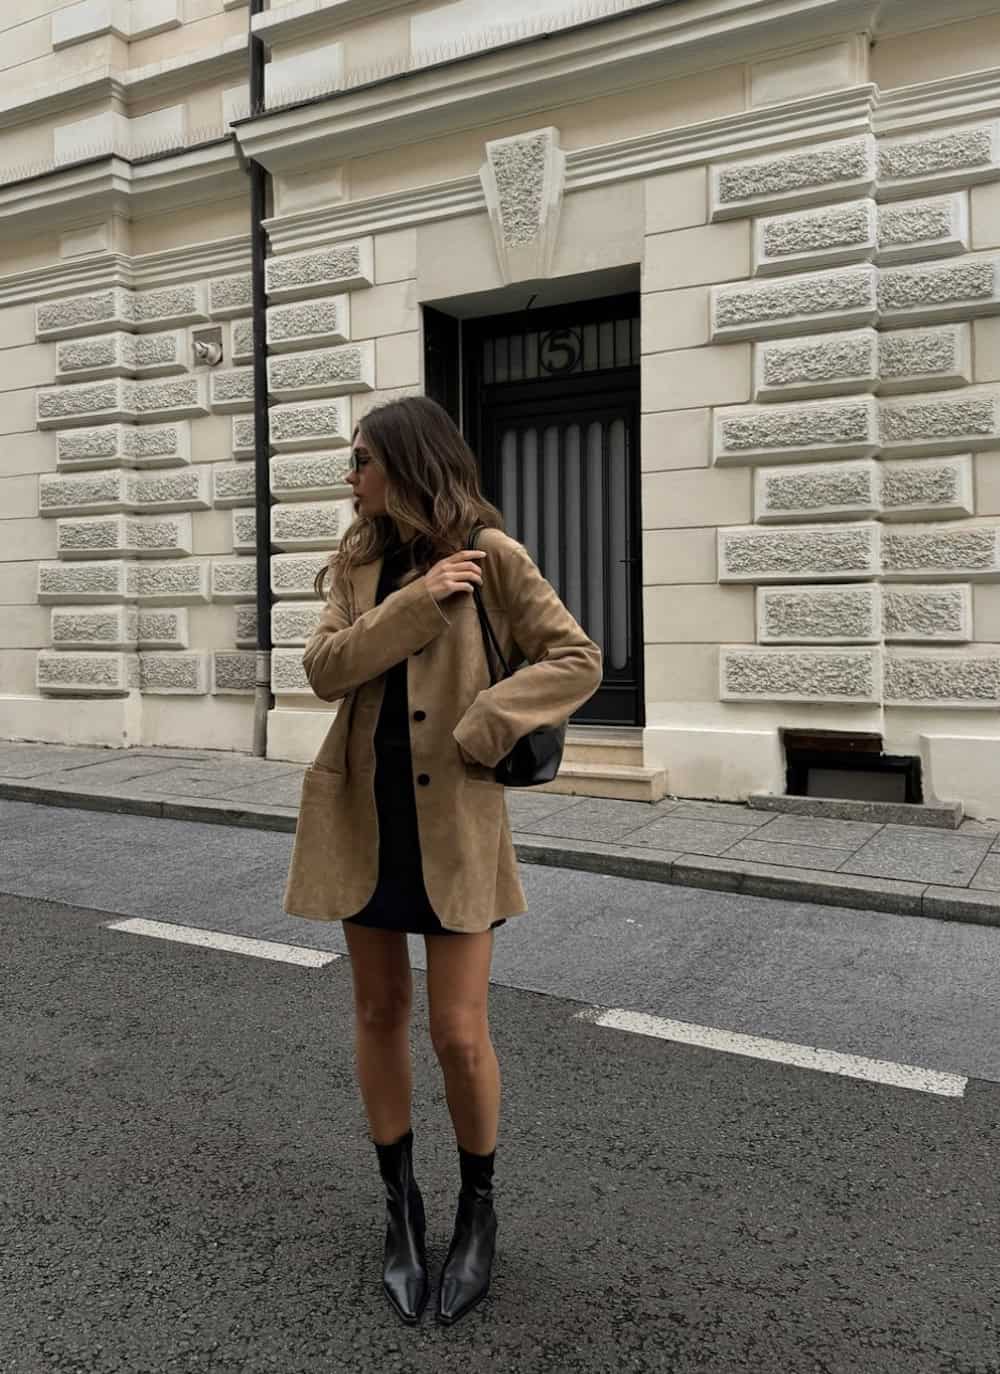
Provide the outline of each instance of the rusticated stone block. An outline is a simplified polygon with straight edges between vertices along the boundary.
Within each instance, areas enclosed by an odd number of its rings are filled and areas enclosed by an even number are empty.
[[[952,392],[911,396],[879,402],[879,427],[882,446],[887,454],[929,454],[988,448],[1000,443],[1000,385],[966,388]]]
[[[134,654],[108,651],[88,652],[72,652],[61,650],[42,650],[38,652],[36,668],[36,682],[39,693],[52,695],[59,694],[77,696],[104,696],[125,695],[139,685],[138,656]]]
[[[945,518],[974,515],[973,473],[972,456],[967,454],[945,458],[892,461],[881,463],[881,503],[884,520],[911,520],[916,516]]]
[[[164,516],[125,517],[128,545],[137,557],[182,557],[192,554],[192,522],[190,514],[176,514]]]
[[[968,195],[962,191],[950,195],[880,206],[878,214],[878,243],[877,262],[885,264],[951,256],[969,251],[970,244]]]
[[[276,505],[271,508],[271,540],[274,546],[285,551],[330,550],[339,540],[342,524],[342,509],[340,504],[333,502],[319,503],[293,503],[286,505]]]
[[[352,430],[349,402],[342,400],[275,405],[270,412],[272,448],[279,452],[300,449],[322,449],[349,445]]]
[[[137,592],[141,606],[171,606],[204,604],[210,601],[208,560],[185,559],[170,561],[145,561],[135,565]]]
[[[251,694],[255,693],[256,677],[256,654],[252,652],[215,652],[212,656],[212,683],[211,690],[213,694]]]
[[[235,365],[251,364],[254,356],[253,324],[251,320],[238,319],[232,322],[231,331],[230,360]]]
[[[90,561],[82,563],[65,563],[43,562],[38,564],[37,585],[37,599],[40,604],[63,603],[90,604],[106,604],[133,600],[138,596],[137,575],[138,565],[118,559],[103,561]]]
[[[767,701],[771,700],[879,704],[881,689],[881,650],[876,648],[819,648],[803,649],[728,647],[720,648],[720,699],[724,701]]]
[[[169,380],[126,383],[132,390],[132,402],[136,418],[140,421],[180,419],[208,414],[208,407],[205,395],[204,378],[186,376]]]
[[[284,352],[292,349],[318,347],[346,343],[350,338],[350,295],[344,294],[269,308],[267,316],[267,335],[269,348],[274,352]]]
[[[161,513],[176,511],[209,509],[211,505],[209,490],[209,473],[207,468],[198,466],[174,470],[141,474],[129,478],[129,499],[131,508],[138,511],[154,511]]]
[[[947,324],[942,326],[900,330],[883,333],[878,336],[878,367],[880,378],[877,390],[882,394],[899,394],[931,389],[964,386],[972,381],[971,345],[971,327],[967,324]]]
[[[962,579],[993,580],[1000,578],[1000,526],[963,522],[926,525],[889,525],[883,530],[882,547],[883,577],[888,580],[918,580],[929,581]]]
[[[883,139],[878,146],[879,195],[885,197],[912,194],[914,190],[949,189],[965,186],[1000,176],[1000,123],[992,121],[979,124]]]
[[[717,530],[719,581],[748,583],[859,580],[877,577],[880,567],[880,526],[873,522],[802,525],[794,528],[727,527]]]
[[[974,652],[919,650],[891,650],[886,652],[884,695],[886,705],[903,706],[974,708],[996,708],[1000,703],[1000,656],[995,652]]]
[[[36,334],[39,341],[45,341],[77,337],[108,331],[133,328],[135,324],[135,308],[133,292],[124,288],[108,288],[97,292],[55,300],[42,302],[36,306]]]
[[[332,453],[310,453],[273,457],[270,463],[271,492],[278,501],[315,500],[333,497],[347,498],[350,492],[346,479],[349,469],[349,450],[342,450]]]
[[[64,607],[53,607],[51,614],[51,638],[56,649],[81,650],[94,649],[128,651],[136,649],[138,638],[138,613],[134,606],[117,605],[88,610]]]
[[[214,279],[209,283],[210,313],[214,319],[225,319],[251,314],[253,306],[252,279],[250,272]]]
[[[133,352],[135,374],[139,377],[149,377],[164,376],[185,372],[187,367],[186,357],[187,341],[185,333],[181,331],[166,331],[168,332],[132,336],[134,340]]]
[[[91,429],[77,429],[57,435],[57,466],[60,470],[71,471],[112,466],[147,468],[176,465],[190,461],[190,424],[183,421],[161,426],[135,426],[114,424]]]
[[[857,265],[775,279],[711,287],[711,333],[713,341],[769,338],[875,324],[877,316],[878,270],[871,265]]]
[[[759,219],[755,222],[754,245],[754,270],[757,275],[788,271],[801,271],[808,268],[825,268],[872,259],[876,249],[877,208],[874,199],[863,200]]]
[[[227,371],[213,372],[211,376],[211,407],[217,413],[246,412],[252,410],[254,402],[254,375],[252,367],[232,368]]]
[[[153,650],[187,649],[190,641],[188,611],[181,607],[166,607],[154,609],[141,608],[138,613],[138,640],[140,649]]]
[[[180,652],[139,652],[140,688],[143,693],[159,695],[203,695],[207,693],[207,664],[206,653],[199,651],[184,651]]]
[[[211,572],[212,600],[222,602],[256,602],[256,557],[237,557],[229,559],[213,559]]]
[[[1000,312],[1000,256],[966,256],[943,263],[922,263],[880,270],[878,289],[879,306],[883,321],[890,324],[916,323],[966,319],[970,317]]]
[[[273,643],[277,646],[290,647],[304,645],[315,629],[323,612],[323,603],[318,600],[307,602],[290,602],[279,603],[274,606],[272,621],[272,633]]]
[[[873,328],[784,340],[773,340],[756,345],[754,352],[754,398],[757,402],[814,398],[874,390],[878,383],[878,336]]]
[[[255,604],[237,604],[235,608],[235,641],[237,648],[246,649],[256,649],[257,643],[257,612]],[[279,609],[275,606],[275,612]]]
[[[804,643],[879,643],[882,635],[881,588],[875,584],[847,584],[838,586],[761,587],[756,592],[757,638],[761,644]]]
[[[714,165],[710,168],[710,212],[712,221],[761,214],[768,211],[869,196],[874,188],[876,172],[876,142],[869,134],[741,161]]]
[[[38,429],[107,423],[124,420],[131,422],[137,418],[135,406],[135,383],[119,378],[111,378],[95,382],[74,384],[39,389],[36,394],[36,420]]]
[[[56,346],[56,380],[73,382],[119,376],[133,376],[135,371],[134,335],[112,332],[97,337],[63,341]]]
[[[253,505],[255,498],[255,471],[253,466],[246,463],[234,463],[230,464],[214,464],[212,469],[213,485],[213,503],[218,508],[229,508]]]
[[[256,554],[256,513],[254,509],[233,509],[231,513],[232,543],[233,552],[240,554]]]
[[[271,589],[275,598],[300,600],[316,596],[314,582],[320,570],[327,566],[329,555],[324,552],[292,553],[271,555]]]
[[[60,558],[106,558],[113,556],[183,557],[190,554],[192,549],[191,515],[179,514],[163,517],[144,517],[119,514],[71,519],[58,519],[57,524],[57,551]]]
[[[253,415],[235,415],[232,422],[232,445],[234,458],[239,459],[253,458],[255,453],[255,427]]]
[[[43,517],[62,516],[81,513],[91,515],[124,511],[130,507],[129,475],[119,469],[107,469],[79,474],[41,474],[39,478],[39,515]]]
[[[755,475],[755,514],[757,522],[764,523],[825,519],[854,519],[877,514],[879,509],[878,467],[873,459],[850,462],[758,469]]]
[[[272,303],[340,293],[374,284],[373,239],[366,238],[355,242],[339,244],[313,251],[271,257],[266,263],[266,286],[269,299]]]
[[[900,642],[937,641],[942,642],[964,642],[972,639],[972,590],[968,583],[886,586],[883,590],[884,637],[887,641]]]
[[[277,400],[306,400],[325,395],[340,395],[373,390],[375,378],[374,344],[370,341],[362,344],[351,344],[323,350],[282,354],[268,359],[269,393]]]
[[[751,405],[716,409],[713,416],[713,460],[716,465],[757,464],[798,461],[807,458],[866,457],[875,453],[879,446],[878,423],[878,403],[870,397],[851,397],[783,406],[769,405]]]
[[[205,282],[186,285],[160,287],[138,292],[134,294],[135,318],[134,327],[139,331],[163,329],[208,321],[207,295]]]
[[[272,691],[277,695],[314,696],[303,666],[301,649],[276,649],[272,651],[271,664],[272,679],[271,684]]]

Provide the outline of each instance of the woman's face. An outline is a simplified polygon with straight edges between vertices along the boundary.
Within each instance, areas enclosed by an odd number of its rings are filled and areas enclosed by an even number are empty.
[[[352,465],[346,480],[353,490],[355,514],[370,518],[386,514],[386,479],[384,471],[367,446],[363,432],[359,429],[352,444]]]

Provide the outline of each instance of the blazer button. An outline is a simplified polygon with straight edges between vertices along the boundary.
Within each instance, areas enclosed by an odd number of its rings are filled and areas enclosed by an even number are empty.
[[[430,776],[422,773],[417,778],[418,785],[425,786],[430,783]]]
[[[422,710],[416,710],[413,717],[415,721],[420,722],[424,721],[426,718],[426,713]]]

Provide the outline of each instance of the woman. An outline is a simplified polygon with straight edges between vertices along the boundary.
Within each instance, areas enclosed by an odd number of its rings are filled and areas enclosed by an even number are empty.
[[[313,765],[306,771],[284,906],[289,915],[343,922],[352,966],[358,1079],[388,1201],[383,1288],[402,1320],[418,1321],[429,1295],[423,1200],[413,1176],[409,1028],[412,986],[406,932],[425,935],[431,1039],[443,1073],[458,1148],[461,1184],[453,1236],[441,1277],[436,1319],[450,1325],[487,1294],[497,1229],[492,1190],[500,1091],[499,1069],[488,1026],[487,1002],[494,927],[526,911],[501,787],[492,769],[529,730],[566,719],[595,692],[601,678],[601,652],[570,615],[523,547],[502,532],[502,517],[480,494],[475,459],[447,413],[428,398],[412,397],[381,405],[369,413],[353,436],[351,474],[357,517],[316,582],[326,607],[304,650],[303,663],[316,696],[341,704]],[[478,586],[507,661],[521,670],[492,687],[472,590]],[[478,524],[480,549],[466,547]]]

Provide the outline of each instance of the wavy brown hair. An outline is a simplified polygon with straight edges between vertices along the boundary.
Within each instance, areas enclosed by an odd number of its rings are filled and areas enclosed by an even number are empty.
[[[384,402],[368,412],[354,431],[354,439],[360,431],[369,450],[386,475],[386,514],[370,518],[360,515],[347,530],[314,583],[317,594],[324,598],[326,577],[333,569],[345,576],[353,569],[381,557],[399,520],[417,531],[412,548],[414,570],[404,582],[425,573],[434,563],[466,547],[471,529],[478,524],[503,530],[503,515],[481,494],[476,459],[451,417],[439,404],[421,395]]]

